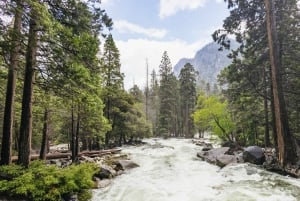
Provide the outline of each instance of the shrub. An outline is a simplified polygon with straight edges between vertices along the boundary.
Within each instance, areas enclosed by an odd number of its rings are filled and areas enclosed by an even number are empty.
[[[11,196],[18,196],[27,198],[34,201],[57,201],[71,194],[77,194],[80,201],[81,200],[87,200],[91,198],[91,194],[89,189],[93,188],[94,183],[92,180],[93,175],[97,172],[97,168],[95,164],[90,163],[86,163],[78,165],[73,165],[63,169],[53,165],[46,165],[41,161],[34,161],[27,169],[17,165],[4,166],[0,166],[0,194]]]

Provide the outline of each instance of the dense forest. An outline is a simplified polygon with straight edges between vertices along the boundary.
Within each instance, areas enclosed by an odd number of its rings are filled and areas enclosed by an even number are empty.
[[[199,74],[191,64],[187,63],[181,68],[178,78],[174,74],[167,50],[162,55],[159,72],[152,70],[144,90],[135,85],[126,92],[123,81],[125,75],[121,73],[120,54],[110,31],[113,27],[113,21],[101,7],[101,1],[92,0],[84,1],[71,0],[61,1],[14,0],[0,2],[0,88],[1,165],[11,165],[14,154],[18,156],[17,164],[28,167],[30,163],[30,155],[36,151],[40,153],[40,159],[44,159],[49,150],[50,145],[61,143],[69,143],[73,162],[80,151],[115,147],[133,143],[146,137],[177,137],[192,138],[196,134],[203,136],[204,131],[210,131],[224,141],[228,141],[241,145],[257,145],[276,148],[279,162],[282,166],[298,164],[300,157],[298,141],[300,137],[300,84],[300,64],[299,55],[300,51],[299,30],[300,18],[296,0],[283,1],[279,0],[225,0],[231,13],[224,21],[223,28],[213,32],[213,39],[220,44],[220,49],[231,49],[230,41],[235,39],[240,45],[228,55],[233,63],[221,71],[218,78],[220,86],[211,86],[198,80]]]

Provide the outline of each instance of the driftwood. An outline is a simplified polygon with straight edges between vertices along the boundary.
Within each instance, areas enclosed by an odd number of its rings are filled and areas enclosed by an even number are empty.
[[[95,151],[84,151],[79,153],[78,156],[82,156],[97,157],[106,155],[113,154],[117,153],[121,151],[121,148],[116,148],[114,149],[103,150]],[[46,160],[55,159],[71,158],[71,153],[69,152],[65,153],[61,153],[57,152],[58,153],[52,153],[46,154]],[[39,155],[38,154],[34,154],[30,156],[31,158],[31,160],[35,160],[39,159]],[[18,156],[12,156],[12,162],[16,162],[18,160]]]

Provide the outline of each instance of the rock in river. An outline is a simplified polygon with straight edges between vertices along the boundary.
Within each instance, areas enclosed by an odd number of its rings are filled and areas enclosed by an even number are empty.
[[[255,146],[250,146],[246,148],[243,153],[243,158],[245,162],[247,162],[258,165],[262,165],[264,163],[265,159],[264,151],[261,147]]]

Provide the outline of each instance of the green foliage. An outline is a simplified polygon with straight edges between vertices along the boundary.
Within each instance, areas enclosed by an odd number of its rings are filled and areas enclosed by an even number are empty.
[[[230,43],[229,36],[234,35],[236,40],[240,43],[240,47],[229,55],[233,59],[233,63],[222,71],[219,80],[224,87],[223,93],[228,101],[229,107],[235,118],[239,139],[245,144],[249,143],[254,144],[263,144],[262,139],[265,138],[265,145],[270,146],[271,133],[273,133],[273,144],[276,145],[276,132],[273,128],[274,123],[274,110],[272,102],[272,89],[268,41],[267,36],[266,22],[265,1],[249,0],[251,1],[226,1],[230,14],[224,21],[223,28],[218,30],[213,34],[214,40],[218,42],[222,47],[229,48]],[[299,136],[300,131],[299,114],[300,111],[299,106],[299,61],[298,56],[300,51],[299,34],[299,8],[295,0],[288,1],[274,0],[276,20],[276,31],[278,38],[276,42],[280,47],[279,59],[281,64],[281,73],[276,74],[281,77],[282,83],[283,92],[286,105],[288,112],[288,117],[289,125],[292,135]]]
[[[215,134],[223,140],[227,140],[234,141],[235,139],[234,133],[236,127],[228,110],[228,106],[227,101],[222,101],[219,97],[215,96],[211,96],[204,99],[203,97],[199,96],[198,100],[199,104],[198,104],[201,108],[198,107],[194,114],[193,113],[194,122],[198,129],[206,129],[212,131],[213,134]]]
[[[0,179],[0,194],[6,194],[12,196],[18,196],[27,198],[34,201],[56,201],[69,194],[77,194],[80,200],[84,201],[90,199],[91,195],[89,191],[94,185],[92,177],[96,172],[98,168],[94,164],[86,163],[78,165],[73,165],[63,169],[53,165],[46,165],[40,161],[33,161],[27,170],[19,166],[15,165],[7,166],[0,166],[1,177],[3,174],[8,179]]]

